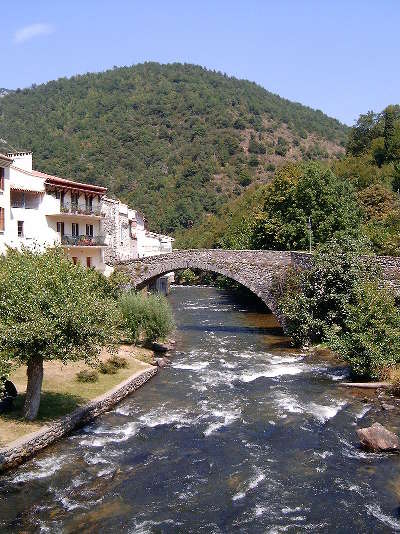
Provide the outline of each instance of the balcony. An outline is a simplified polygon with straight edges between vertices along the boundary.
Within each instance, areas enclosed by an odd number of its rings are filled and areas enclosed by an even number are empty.
[[[100,206],[90,206],[72,203],[65,203],[65,202],[60,205],[60,209],[61,213],[66,213],[84,215],[90,215],[101,216],[101,210]]]
[[[77,236],[67,235],[63,235],[61,238],[61,244],[64,246],[89,247],[102,247],[106,246],[105,243],[105,236],[95,236],[81,235]]]
[[[89,206],[84,204],[80,204],[64,202],[62,203],[60,202],[59,210],[55,210],[54,212],[48,215],[60,216],[58,215],[63,214],[70,216],[78,216],[93,217],[100,218],[102,214],[101,213],[101,206]]]
[[[11,199],[11,207],[13,208],[28,209],[38,209],[38,203],[34,201],[27,200]]]

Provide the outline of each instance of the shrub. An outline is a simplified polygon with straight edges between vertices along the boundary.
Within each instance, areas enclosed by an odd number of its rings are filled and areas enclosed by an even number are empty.
[[[400,311],[396,306],[394,298],[388,290],[380,287],[376,281],[369,281],[358,284],[355,293],[355,299],[346,306],[346,316],[344,322],[344,328],[340,330],[333,328],[327,337],[330,347],[348,362],[356,376],[364,377],[381,378],[383,372],[387,372],[387,368],[392,368],[400,363]]]
[[[130,293],[123,296],[120,301],[120,305],[125,324],[132,341],[136,343],[142,335],[147,342],[152,342],[158,339],[165,339],[174,327],[174,324],[171,310],[165,297],[155,294],[145,295],[141,293]]]
[[[161,295],[150,295],[145,302],[145,313],[144,330],[146,341],[151,342],[158,340],[164,340],[174,327],[174,323],[172,313],[166,298]]]
[[[112,364],[115,368],[120,369],[129,367],[128,366],[128,362],[126,358],[121,357],[117,355],[115,355],[108,359],[108,363]]]
[[[82,370],[76,374],[76,379],[78,382],[85,383],[93,383],[98,381],[98,375],[97,371],[93,370]]]
[[[101,362],[98,366],[98,370],[103,374],[107,374],[112,375],[117,373],[119,368],[115,367],[109,360],[105,362]]]
[[[301,270],[290,268],[283,280],[276,281],[275,290],[279,308],[281,312],[287,321],[287,330],[298,345],[319,342],[324,339],[332,325],[344,330],[348,304],[355,301],[355,293],[357,285],[361,281],[370,279],[376,275],[375,270],[371,264],[359,258],[359,253],[363,250],[364,244],[343,239],[341,244],[335,241],[320,247],[312,260],[312,264],[309,269]]]
[[[389,374],[389,378],[391,383],[390,392],[396,396],[400,396],[400,370],[399,368],[395,368]]]

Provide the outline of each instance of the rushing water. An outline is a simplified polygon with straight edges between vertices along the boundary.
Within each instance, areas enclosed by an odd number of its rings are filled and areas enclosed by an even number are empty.
[[[209,288],[174,288],[171,298],[178,327],[177,347],[172,366],[163,370],[150,382],[111,411],[18,469],[0,478],[0,532],[132,533],[331,532],[374,533],[400,531],[398,500],[400,493],[400,464],[397,456],[363,453],[357,446],[355,427],[378,420],[398,429],[398,416],[381,413],[374,402],[337,387],[337,381],[345,376],[345,370],[330,362],[307,357],[289,348],[288,341],[271,327],[271,316],[255,313],[234,301],[229,293]]]

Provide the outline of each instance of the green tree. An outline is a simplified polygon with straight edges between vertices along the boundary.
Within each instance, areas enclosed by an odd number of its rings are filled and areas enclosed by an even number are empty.
[[[275,291],[280,311],[286,319],[289,333],[297,343],[301,345],[323,341],[332,327],[341,332],[345,330],[345,326],[348,305],[355,302],[357,287],[360,282],[372,279],[377,275],[376,270],[370,262],[360,257],[361,253],[366,251],[367,245],[365,241],[357,242],[350,239],[341,242],[333,241],[321,246],[313,257],[310,257],[311,263],[310,268],[303,270],[289,269],[283,279],[277,280],[275,286]]]
[[[256,221],[253,237],[253,248],[268,249],[307,249],[309,237],[307,224],[310,216],[312,223],[314,244],[320,244],[341,235],[351,235],[356,236],[360,234],[361,212],[352,185],[347,181],[336,176],[332,171],[315,162],[307,164],[290,165],[277,172],[271,184],[267,187],[263,209]]]
[[[95,360],[103,346],[112,344],[115,340],[118,324],[119,312],[114,300],[105,298],[104,292],[99,288],[97,276],[91,271],[75,265],[58,249],[50,249],[45,252],[8,250],[7,254],[0,257],[0,355],[4,363],[4,356],[14,363],[27,364],[27,389],[24,408],[24,417],[28,420],[35,419],[39,410],[44,361],[57,359],[66,362],[84,359],[87,363]]]
[[[377,281],[367,281],[357,285],[353,294],[353,299],[347,303],[343,329],[332,328],[328,334],[327,339],[329,346],[349,363],[355,375],[365,378],[381,378],[385,376],[390,368],[400,364],[400,311],[396,305],[393,295],[386,289],[381,288]]]

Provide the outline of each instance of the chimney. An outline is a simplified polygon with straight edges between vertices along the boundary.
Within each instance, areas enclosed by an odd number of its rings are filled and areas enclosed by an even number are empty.
[[[32,152],[28,151],[23,151],[25,152],[16,152],[12,153],[12,152],[7,153],[7,156],[13,159],[14,161],[14,165],[19,168],[24,170],[31,171],[32,171]]]

